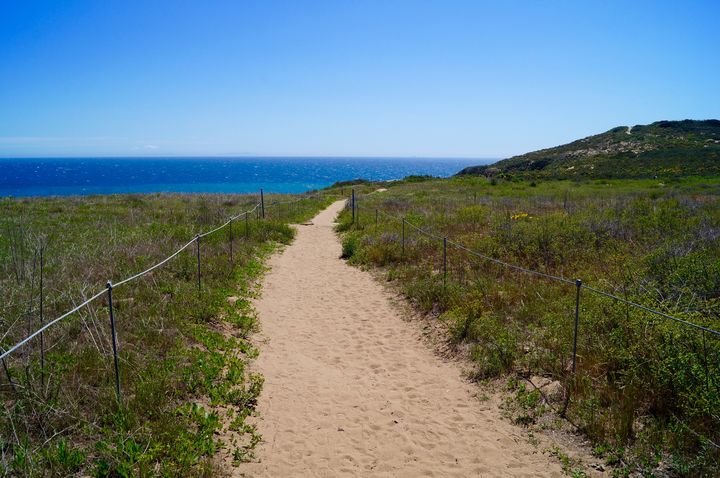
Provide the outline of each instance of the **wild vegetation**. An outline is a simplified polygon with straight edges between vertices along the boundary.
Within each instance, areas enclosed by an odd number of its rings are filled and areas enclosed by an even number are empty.
[[[528,153],[503,160],[491,165],[465,168],[460,174],[498,176],[508,179],[513,177],[554,179],[565,178],[664,178],[694,176],[715,176],[720,174],[720,120],[693,121],[660,121],[647,125],[639,125],[631,127],[620,126],[603,133],[585,138],[560,146]]]
[[[246,363],[259,352],[247,340],[256,323],[250,303],[255,281],[263,270],[262,260],[278,244],[289,242],[294,232],[286,223],[308,219],[325,204],[323,200],[307,199],[293,204],[269,205],[281,196],[266,198],[268,219],[262,220],[254,215],[234,221],[232,235],[228,227],[201,239],[201,291],[197,285],[196,249],[194,245],[148,275],[113,289],[113,303],[118,336],[121,401],[117,401],[107,299],[104,295],[45,332],[42,347],[38,337],[6,359],[0,372],[0,468],[2,476],[214,476],[218,473],[215,455],[221,447],[237,461],[248,460],[259,437],[250,420],[264,378],[247,371]],[[42,313],[46,323],[104,288],[107,280],[117,282],[160,261],[198,234],[220,225],[231,216],[251,208],[259,198],[239,195],[135,195],[0,200],[0,346],[5,350],[40,326],[40,248],[43,252]],[[220,432],[231,438],[220,440]]]
[[[534,182],[463,176],[445,180],[386,183],[387,192],[358,195],[355,223],[350,209],[342,213],[343,253],[354,264],[377,268],[420,309],[446,324],[449,340],[472,359],[476,380],[506,380],[513,392],[514,417],[520,424],[549,426],[554,421],[541,419],[553,409],[593,440],[595,454],[614,467],[616,475],[715,476],[720,473],[720,339],[713,335],[581,288],[576,373],[572,372],[576,277],[589,286],[713,329],[720,330],[720,179],[551,181]],[[475,256],[452,242],[484,255],[570,280],[565,282],[530,274]],[[539,376],[556,383],[556,394],[534,389],[522,379]],[[447,250],[447,274],[443,267],[443,236],[451,240]],[[437,237],[429,237],[410,227],[410,223]]]

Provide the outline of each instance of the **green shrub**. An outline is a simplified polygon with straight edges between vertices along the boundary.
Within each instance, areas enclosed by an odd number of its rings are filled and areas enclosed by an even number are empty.
[[[356,253],[358,249],[359,237],[354,234],[348,234],[343,238],[342,243],[342,253],[341,258],[347,259],[351,259]]]
[[[518,351],[517,336],[509,329],[503,326],[497,319],[486,316],[473,320],[471,336],[477,341],[472,350],[472,357],[476,368],[475,377],[482,379],[496,377],[509,372],[513,369]]]

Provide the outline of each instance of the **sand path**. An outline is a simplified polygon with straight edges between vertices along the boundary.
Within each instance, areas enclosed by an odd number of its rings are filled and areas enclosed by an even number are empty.
[[[257,450],[258,462],[241,465],[232,472],[240,476],[464,476],[562,476],[559,464],[529,445],[521,430],[500,419],[498,409],[476,398],[477,388],[463,380],[457,364],[446,363],[428,348],[415,325],[403,320],[384,289],[367,273],[349,266],[340,259],[341,247],[332,228],[334,219],[343,206],[341,200],[319,214],[310,226],[300,226],[294,243],[270,259],[271,270],[264,279],[262,297],[255,302],[261,326],[259,337],[261,354],[254,366],[267,378],[258,406],[261,414],[258,425],[264,440]]]

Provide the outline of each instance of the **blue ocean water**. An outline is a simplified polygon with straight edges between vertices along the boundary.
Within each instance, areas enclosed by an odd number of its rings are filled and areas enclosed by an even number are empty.
[[[338,158],[282,157],[228,157],[154,158],[0,158],[0,197],[9,196],[87,195],[94,194],[171,192],[236,193],[256,192],[263,187],[267,192],[296,193],[328,186],[337,181],[361,178],[372,180],[385,180],[400,179],[409,175],[428,175],[446,177],[454,174],[466,166],[487,163],[491,160],[473,159],[414,158]]]

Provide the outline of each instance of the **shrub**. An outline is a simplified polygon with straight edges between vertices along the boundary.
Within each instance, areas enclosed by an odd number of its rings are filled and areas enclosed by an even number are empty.
[[[356,253],[358,249],[359,237],[355,234],[348,234],[343,238],[342,243],[342,253],[341,258],[347,259],[351,259]]]

